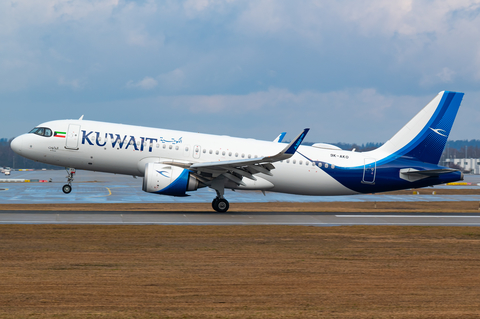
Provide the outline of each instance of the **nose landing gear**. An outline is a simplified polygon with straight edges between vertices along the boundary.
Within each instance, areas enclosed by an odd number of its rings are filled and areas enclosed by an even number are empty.
[[[66,194],[68,194],[72,191],[72,187],[71,185],[74,179],[74,175],[76,172],[77,171],[73,168],[66,168],[67,173],[68,175],[66,176],[67,180],[67,184],[66,184],[62,187],[62,191]]]

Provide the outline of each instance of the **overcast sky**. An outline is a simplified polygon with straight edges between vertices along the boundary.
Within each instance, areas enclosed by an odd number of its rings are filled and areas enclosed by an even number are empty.
[[[326,1],[256,0],[207,0],[135,1],[105,0],[80,1],[62,0],[0,0],[0,137],[14,137],[45,121],[56,119],[77,118],[84,114],[86,119],[272,140],[282,131],[288,131],[286,139],[291,139],[305,127],[312,128],[306,140],[313,142],[385,142],[441,90],[464,91],[465,96],[449,139],[480,139],[480,0],[379,1],[359,0]]]

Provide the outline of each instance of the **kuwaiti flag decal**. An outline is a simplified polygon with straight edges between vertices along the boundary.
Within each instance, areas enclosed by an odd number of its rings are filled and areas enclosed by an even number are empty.
[[[56,137],[65,138],[66,136],[66,132],[64,132],[54,131],[54,137]]]

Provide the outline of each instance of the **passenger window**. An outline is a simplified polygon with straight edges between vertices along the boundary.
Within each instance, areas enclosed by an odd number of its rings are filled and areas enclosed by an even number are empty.
[[[212,154],[214,152],[211,150],[209,150],[209,154]]]
[[[228,152],[230,153],[227,155],[232,156],[232,152]]]
[[[166,147],[165,143],[164,145],[163,143],[163,149],[167,148]]]
[[[294,164],[296,164],[296,160],[295,159],[291,162]]]
[[[309,166],[309,162],[307,160],[305,164],[307,166]]]
[[[302,159],[301,161],[300,159],[299,164],[302,165],[303,163]]]
[[[249,153],[248,156],[249,160],[251,157],[251,155]]]
[[[328,164],[325,164],[325,168],[328,168]]]
[[[216,154],[217,155],[219,155],[219,151],[217,149]]]
[[[169,147],[170,150],[173,148],[171,144]]]
[[[241,157],[244,158],[245,156],[245,154],[242,154]]]
[[[226,152],[224,151],[223,150],[222,155],[225,156]]]
[[[179,146],[177,146],[176,145],[175,150],[179,150]]]

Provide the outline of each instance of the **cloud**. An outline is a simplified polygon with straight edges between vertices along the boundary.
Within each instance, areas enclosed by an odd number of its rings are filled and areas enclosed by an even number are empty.
[[[132,80],[126,83],[127,88],[139,88],[145,90],[149,90],[155,88],[158,84],[158,82],[153,78],[148,76],[143,79],[137,82],[132,81]]]
[[[85,80],[77,79],[70,79],[70,80],[63,78],[65,77],[60,77],[58,81],[58,85],[63,86],[69,87],[75,90],[77,90],[82,89],[85,85]]]
[[[161,85],[164,89],[176,90],[177,91],[184,87],[187,84],[185,83],[186,79],[185,71],[179,68],[169,72],[164,73],[158,76],[159,81]]]
[[[19,0],[0,2],[0,96],[3,101],[29,100],[24,105],[43,105],[48,112],[55,101],[61,101],[64,106],[76,107],[81,101],[83,107],[99,105],[93,112],[101,116],[101,105],[123,105],[126,111],[132,108],[131,101],[145,101],[145,109],[152,113],[161,105],[168,105],[162,112],[173,118],[180,113],[188,126],[197,130],[262,135],[268,130],[277,131],[282,125],[319,127],[318,140],[329,140],[321,136],[335,136],[349,138],[351,132],[360,139],[374,138],[398,125],[438,92],[444,89],[466,91],[475,97],[480,83],[480,0],[434,0],[426,2],[409,0],[393,2],[374,0],[348,0],[340,2],[317,0],[296,1],[284,0],[224,0],[140,1],[96,0],[81,1],[59,0]],[[476,127],[469,121],[465,131],[476,132]],[[130,122],[129,118],[114,118],[121,122]],[[105,112],[105,121],[112,112]],[[471,106],[470,114],[477,114]]]

